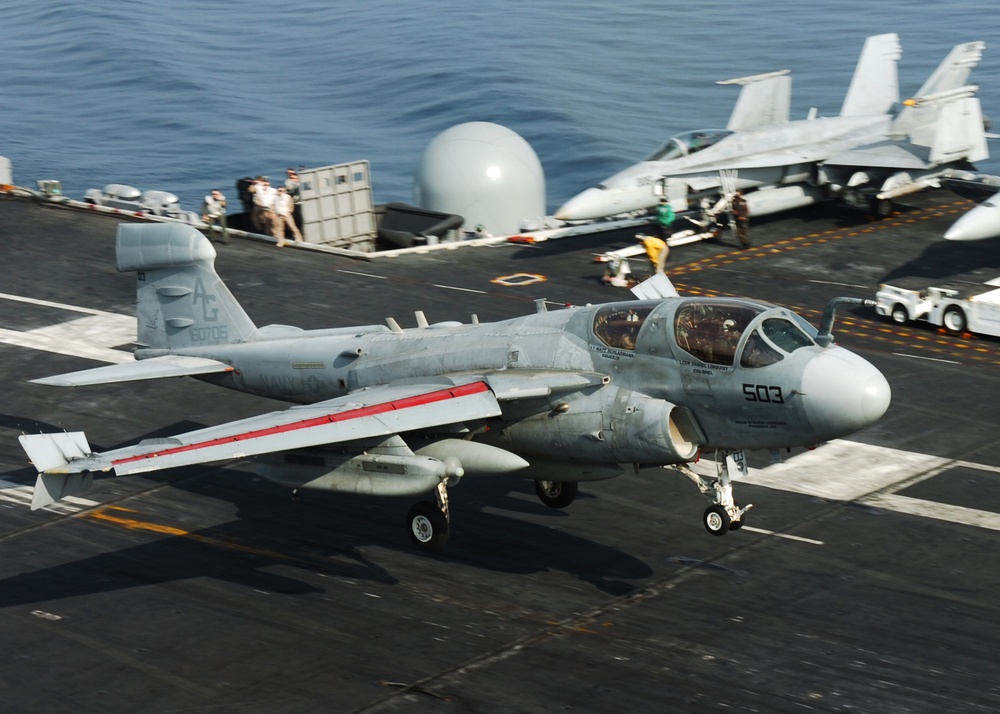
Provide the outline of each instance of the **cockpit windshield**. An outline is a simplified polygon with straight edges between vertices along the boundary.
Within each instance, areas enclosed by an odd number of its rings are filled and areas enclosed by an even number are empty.
[[[680,158],[695,153],[709,147],[733,133],[728,130],[699,130],[676,135],[668,140],[648,157],[645,161],[667,161]]]
[[[643,323],[652,310],[654,306],[637,306],[626,304],[610,304],[602,307],[595,313],[593,328],[595,336],[604,344],[610,347],[631,351],[635,349],[637,335]]]
[[[789,354],[800,348],[815,344],[811,336],[803,329],[803,325],[783,318],[766,318],[749,336],[741,354],[740,366],[752,368],[768,366],[782,360],[785,352]],[[815,333],[814,329],[803,321],[803,324]]]
[[[674,332],[677,346],[703,362],[730,366],[734,364],[737,346],[748,325],[762,312],[765,308],[742,303],[689,301],[680,307],[674,317]]]

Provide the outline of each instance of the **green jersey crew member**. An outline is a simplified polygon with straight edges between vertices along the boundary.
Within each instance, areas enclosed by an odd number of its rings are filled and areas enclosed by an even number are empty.
[[[675,219],[675,213],[672,207],[669,203],[666,198],[661,198],[659,203],[656,208],[656,222],[661,240],[666,241],[672,233],[671,227]]]

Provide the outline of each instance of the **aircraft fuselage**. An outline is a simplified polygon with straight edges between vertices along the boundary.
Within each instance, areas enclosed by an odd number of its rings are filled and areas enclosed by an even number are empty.
[[[597,375],[592,383],[504,401],[503,423],[482,436],[517,453],[592,462],[658,462],[689,459],[697,448],[767,449],[814,444],[850,433],[880,417],[888,404],[889,388],[881,374],[865,360],[839,347],[819,347],[811,338],[816,332],[788,310],[747,300],[679,298],[657,301],[640,301],[544,312],[490,324],[442,324],[393,332],[384,326],[297,333],[290,337],[184,349],[173,352],[223,361],[234,366],[231,373],[202,377],[221,386],[287,401],[311,403],[380,385],[466,374],[469,380],[484,379],[500,394],[505,373],[545,373],[539,384],[551,384],[556,373]]]
[[[704,148],[691,147],[688,142],[679,142],[671,152],[671,141],[648,159],[631,166],[569,200],[554,215],[563,220],[585,220],[649,209],[661,198],[654,189],[662,181],[667,180],[667,196],[677,209],[680,203],[721,193],[720,171],[736,171],[735,188],[746,191],[767,187],[821,182],[816,167],[824,160],[849,149],[883,139],[891,118],[887,115],[819,118],[795,121],[749,131],[731,132]],[[762,204],[751,214],[760,215],[802,205],[798,202],[790,206],[783,203]],[[708,130],[702,133],[709,135],[724,134]],[[668,156],[665,160],[656,160],[658,154]],[[700,132],[689,132],[684,138]]]

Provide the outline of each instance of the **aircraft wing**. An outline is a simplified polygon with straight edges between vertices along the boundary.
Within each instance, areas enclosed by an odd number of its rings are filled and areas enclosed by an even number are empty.
[[[182,434],[170,438],[147,440],[135,445],[100,453],[91,453],[83,435],[48,434],[22,435],[19,440],[40,473],[39,486],[43,486],[45,476],[114,471],[120,476],[194,464],[242,458],[267,453],[392,435],[404,432],[496,416],[502,413],[497,400],[484,380],[457,385],[438,383],[380,387],[309,405],[299,406]],[[36,498],[33,508],[39,508],[51,502]]]
[[[963,171],[957,171],[952,176],[942,180],[942,185],[954,193],[964,198],[980,203],[997,195],[1000,190],[1000,176],[995,176],[984,174],[975,174]]]
[[[117,364],[30,380],[31,383],[55,386],[81,386],[170,377],[190,376],[204,374],[232,371],[232,367],[225,363],[210,359],[190,356],[174,355],[166,355],[159,357]]]
[[[882,143],[839,153],[824,161],[824,165],[830,165],[861,168],[881,168],[905,170],[922,170],[930,167],[929,163],[919,155],[920,148],[912,145],[908,146],[892,143]]]

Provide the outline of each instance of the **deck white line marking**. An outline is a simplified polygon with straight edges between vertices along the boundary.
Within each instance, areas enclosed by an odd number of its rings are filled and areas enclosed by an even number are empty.
[[[486,291],[479,290],[446,285],[434,284],[433,283],[433,287],[474,293],[483,294],[487,294]]]
[[[1000,466],[945,458],[836,439],[814,450],[799,454],[782,463],[759,469],[752,469],[747,477],[737,481],[831,500],[852,501],[889,511],[1000,531],[1000,513],[905,496],[898,493],[916,484],[948,473],[959,467],[1000,475]]]
[[[925,356],[894,352],[893,355],[903,357],[944,363],[949,364],[961,364],[960,361],[929,357]]]
[[[748,526],[743,526],[741,530],[788,539],[814,545],[826,545],[823,541],[816,540],[784,533],[776,532],[764,529]]]
[[[0,299],[3,299],[27,303],[42,306],[55,308],[94,315],[121,315],[118,313],[113,313],[90,308],[49,301],[10,294],[0,293]]]
[[[337,269],[337,272],[339,272],[359,276],[380,279],[388,279],[388,277],[384,276],[355,271],[346,270],[342,269]]]
[[[807,282],[826,285],[848,287],[862,289],[868,289],[868,286],[838,282],[817,280],[810,280]]]
[[[0,343],[110,363],[120,364],[135,361],[132,353],[111,348],[134,342],[136,335],[136,318],[110,313],[103,313],[27,331],[19,331],[0,328]]]
[[[22,485],[0,479],[0,501],[12,503],[30,508],[34,489],[34,485]],[[66,498],[59,502],[53,503],[39,509],[62,514],[73,514],[97,506],[99,502],[74,496]]]

